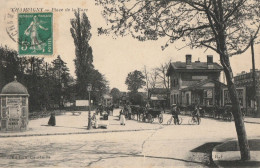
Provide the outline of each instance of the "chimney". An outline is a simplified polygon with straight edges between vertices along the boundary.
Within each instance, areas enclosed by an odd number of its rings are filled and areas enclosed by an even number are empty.
[[[186,67],[187,69],[191,69],[192,65],[191,66],[192,59],[192,55],[188,54],[186,54]]]
[[[207,63],[208,69],[213,69],[213,55],[207,55]]]

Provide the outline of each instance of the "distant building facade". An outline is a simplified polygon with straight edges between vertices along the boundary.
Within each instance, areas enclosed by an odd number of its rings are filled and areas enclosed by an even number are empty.
[[[168,66],[167,74],[170,78],[170,104],[179,104],[187,106],[193,104],[199,104],[208,106],[212,106],[216,104],[222,105],[221,95],[221,90],[225,85],[219,81],[220,74],[223,69],[218,63],[213,62],[213,56],[208,54],[207,58],[207,62],[202,62],[198,61],[192,62],[192,55],[187,54],[186,57],[186,62],[174,62],[170,63],[169,68]]]
[[[151,106],[154,107],[158,106],[160,107],[164,107],[164,108],[170,105],[169,101],[170,93],[168,89],[164,88],[151,88],[149,89],[148,90],[148,99],[149,101]]]
[[[245,99],[244,108],[246,108],[246,112],[249,113],[255,113],[252,111],[257,110],[258,110],[258,113],[260,113],[260,107],[259,109],[260,101],[260,70],[256,70],[255,73],[255,85],[253,79],[253,74],[252,70],[249,72],[247,72],[243,71],[236,76],[234,77],[234,81],[237,88],[244,88],[244,92],[243,95]]]

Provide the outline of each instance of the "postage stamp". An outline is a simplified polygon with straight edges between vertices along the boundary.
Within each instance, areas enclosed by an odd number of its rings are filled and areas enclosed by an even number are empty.
[[[18,42],[18,50],[20,55],[52,55],[53,53],[53,14],[51,13],[19,13],[18,16]]]

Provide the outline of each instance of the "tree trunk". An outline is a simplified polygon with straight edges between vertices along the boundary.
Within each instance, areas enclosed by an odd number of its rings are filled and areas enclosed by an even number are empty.
[[[239,146],[240,148],[241,160],[250,160],[250,152],[247,137],[244,122],[241,111],[240,104],[236,89],[233,79],[233,75],[232,70],[230,64],[228,55],[220,55],[221,63],[224,69],[228,86],[228,89],[230,97],[232,104],[232,113],[234,117],[235,124],[238,140]]]

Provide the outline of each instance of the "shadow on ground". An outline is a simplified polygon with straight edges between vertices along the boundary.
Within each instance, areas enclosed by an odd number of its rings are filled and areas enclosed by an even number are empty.
[[[203,144],[191,150],[191,152],[197,154],[195,153],[203,154],[204,156],[204,158],[203,158],[206,165],[210,167],[217,167],[212,158],[212,152],[215,146],[222,144],[224,142],[210,142]]]

